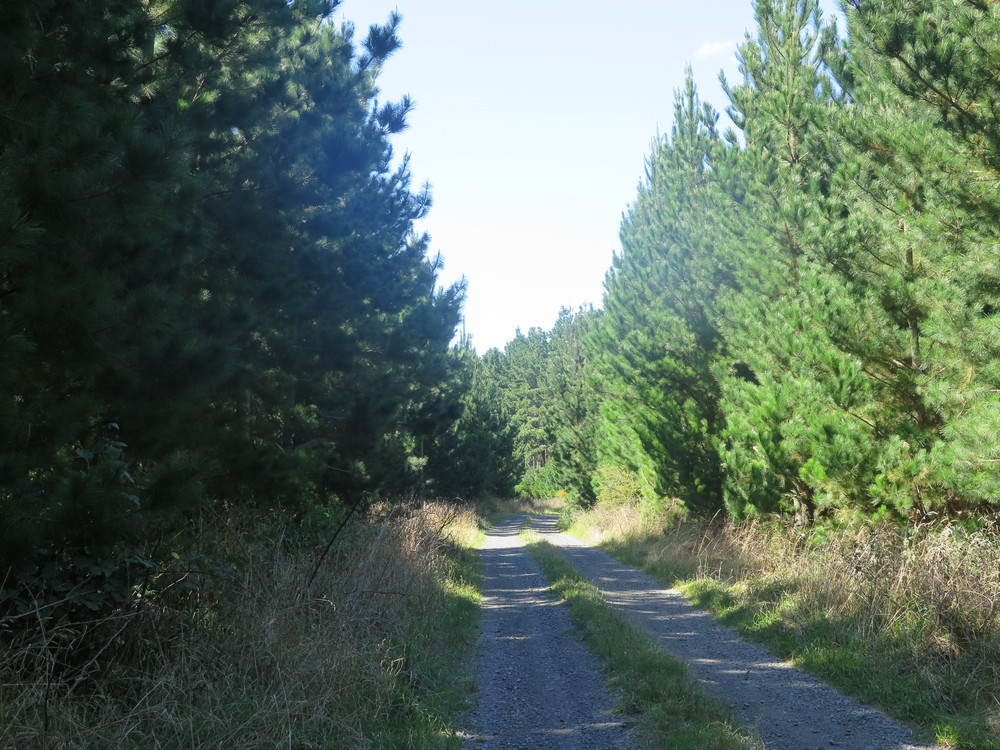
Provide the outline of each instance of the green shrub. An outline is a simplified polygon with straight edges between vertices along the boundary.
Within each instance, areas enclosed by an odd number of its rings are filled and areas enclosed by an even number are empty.
[[[643,497],[643,486],[639,478],[632,472],[619,465],[599,464],[594,481],[598,504],[613,506],[638,503]]]

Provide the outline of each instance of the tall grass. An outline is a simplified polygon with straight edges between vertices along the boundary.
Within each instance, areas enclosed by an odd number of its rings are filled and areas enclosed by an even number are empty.
[[[946,525],[901,527],[879,522],[837,529],[827,526],[803,529],[763,521],[664,524],[662,519],[644,519],[634,507],[598,511],[575,519],[574,533],[591,536],[614,554],[645,569],[686,593],[694,602],[715,611],[721,619],[851,693],[935,735],[941,744],[978,749],[1000,749],[1000,539],[995,532]]]
[[[0,747],[27,748],[161,747],[166,748],[377,748],[458,746],[453,721],[467,691],[460,660],[473,642],[478,614],[472,552],[478,532],[477,518],[471,510],[438,502],[395,508],[376,506],[366,518],[348,526],[309,589],[303,588],[314,560],[313,549],[289,549],[280,531],[251,522],[240,532],[215,528],[213,541],[240,559],[239,574],[217,583],[210,596],[183,599],[183,607],[143,602],[99,622],[71,622],[25,630],[17,640],[9,631],[0,655]],[[88,649],[87,658],[68,658],[74,649]]]

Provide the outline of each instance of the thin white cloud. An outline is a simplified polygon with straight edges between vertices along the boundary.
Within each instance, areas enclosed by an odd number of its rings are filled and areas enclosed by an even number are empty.
[[[735,42],[729,41],[713,41],[709,42],[704,42],[699,46],[695,52],[695,57],[709,57],[718,55],[735,51]]]

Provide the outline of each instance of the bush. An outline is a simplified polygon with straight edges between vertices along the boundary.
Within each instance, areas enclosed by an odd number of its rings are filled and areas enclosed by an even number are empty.
[[[618,465],[599,464],[594,481],[598,504],[610,506],[614,506],[637,503],[643,498],[643,488],[640,479],[633,473]]]
[[[536,499],[543,499],[557,496],[558,492],[566,492],[559,481],[554,463],[550,461],[540,467],[532,467],[527,470],[519,483],[515,486],[515,491],[520,495]]]

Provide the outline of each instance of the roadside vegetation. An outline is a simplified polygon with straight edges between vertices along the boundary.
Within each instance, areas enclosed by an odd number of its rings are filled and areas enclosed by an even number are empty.
[[[543,499],[523,498],[516,498],[496,499],[483,502],[478,505],[478,510],[482,515],[487,528],[498,524],[509,516],[552,513],[562,514],[567,508],[564,495],[550,498]]]
[[[668,747],[674,750],[749,750],[762,747],[740,731],[724,702],[707,693],[682,662],[667,655],[648,635],[617,612],[602,597],[594,586],[581,577],[561,552],[533,532],[524,532],[525,542],[551,583],[551,590],[567,604],[571,618],[589,648],[602,662],[610,684],[618,698],[617,710],[631,717],[644,742],[650,747]]]
[[[944,746],[980,750],[1000,749],[1000,539],[994,531],[966,529],[957,525],[921,527],[871,523],[836,529],[821,524],[805,529],[772,521],[672,522],[643,515],[636,507],[622,506],[575,514],[565,523],[572,533],[591,539],[616,557],[646,570],[668,585],[678,588],[696,604],[714,612],[720,620],[850,694],[932,734]]]
[[[110,616],[46,624],[43,612],[34,613],[38,626],[12,635],[9,621],[0,623],[8,642],[0,653],[0,747],[327,748],[458,747],[454,718],[463,707],[470,688],[463,666],[478,631],[478,588],[474,551],[482,534],[472,508],[437,502],[396,506],[378,504],[344,528],[311,585],[306,584],[316,562],[314,547],[298,543],[277,523],[205,524],[203,538],[220,564],[212,575],[180,561],[170,574],[162,573],[160,590]],[[85,660],[78,654],[81,644],[90,650]]]

